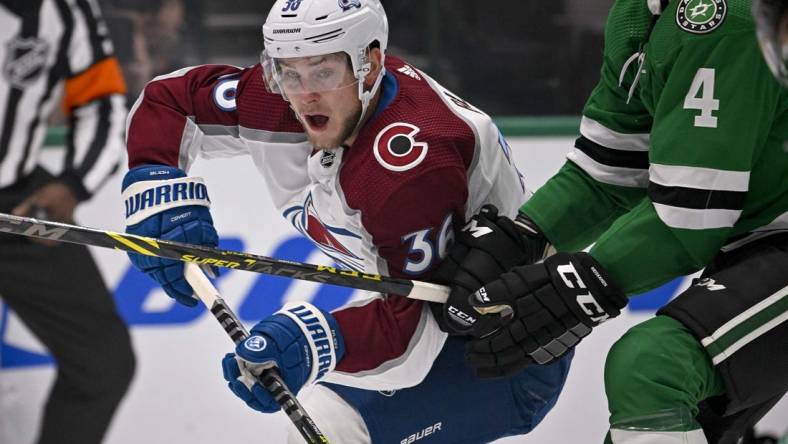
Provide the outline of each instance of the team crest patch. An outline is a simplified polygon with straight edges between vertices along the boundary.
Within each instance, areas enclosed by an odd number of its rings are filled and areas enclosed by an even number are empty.
[[[723,22],[727,16],[728,8],[726,0],[680,0],[677,8],[676,21],[680,28],[688,32],[698,34],[706,34],[718,28]]]
[[[415,137],[421,130],[417,127],[411,124],[401,122],[397,122],[387,126],[377,135],[374,143],[373,152],[376,159],[383,167],[389,170],[397,172],[403,172],[416,167],[423,161],[427,154],[428,150],[428,143],[416,141]]]

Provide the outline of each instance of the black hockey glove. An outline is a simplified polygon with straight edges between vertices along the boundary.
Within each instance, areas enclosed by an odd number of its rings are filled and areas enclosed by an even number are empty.
[[[466,345],[466,360],[470,366],[475,368],[479,377],[499,377],[508,376],[532,364],[546,364],[555,361],[570,350],[597,325],[618,315],[627,302],[626,296],[615,284],[605,270],[593,257],[586,253],[557,253],[540,264],[517,267],[479,290],[470,297],[473,308],[483,313],[511,311],[515,314],[500,331],[479,339],[473,339]]]
[[[501,318],[499,314],[483,316],[471,308],[469,300],[471,294],[487,283],[494,280],[514,266],[532,263],[542,259],[549,245],[546,239],[526,216],[520,213],[514,221],[499,214],[496,206],[486,204],[457,235],[454,244],[433,276],[434,280],[451,286],[451,293],[440,314],[436,314],[443,330],[451,334],[473,335],[478,337],[493,331],[501,326]]]

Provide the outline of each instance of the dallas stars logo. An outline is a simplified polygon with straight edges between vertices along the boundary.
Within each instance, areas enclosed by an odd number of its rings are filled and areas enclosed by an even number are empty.
[[[676,22],[685,31],[698,34],[704,34],[712,31],[720,26],[726,17],[728,8],[725,0],[681,0],[678,5],[677,9]]]

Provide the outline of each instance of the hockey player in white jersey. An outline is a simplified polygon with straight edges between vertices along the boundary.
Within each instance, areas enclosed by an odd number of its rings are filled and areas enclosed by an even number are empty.
[[[187,174],[197,157],[249,155],[263,176],[272,199],[282,216],[342,267],[365,272],[428,280],[458,229],[486,204],[492,204],[481,217],[513,216],[528,194],[511,158],[510,149],[489,116],[447,90],[410,64],[387,54],[388,23],[379,0],[277,0],[263,28],[264,46],[261,63],[244,69],[215,65],[187,68],[151,81],[133,108],[128,131],[129,171],[123,183],[129,233],[215,246],[218,240],[209,211],[208,184]],[[427,303],[394,295],[368,293],[363,300],[329,313],[305,301],[289,305],[251,328],[252,337],[223,360],[224,375],[232,391],[254,409],[269,413],[279,410],[277,402],[249,376],[275,364],[293,392],[309,387],[302,395],[303,404],[332,443],[483,443],[531,431],[554,405],[568,372],[571,355],[549,366],[530,368],[504,380],[480,380],[463,362],[464,337],[447,335]],[[179,262],[131,254],[133,263],[157,280],[170,296],[187,305],[196,304]],[[475,275],[477,287],[525,257],[499,257],[499,265]],[[515,237],[524,235],[513,225],[505,225]],[[163,187],[181,192],[158,193]],[[290,439],[299,443],[297,432]]]

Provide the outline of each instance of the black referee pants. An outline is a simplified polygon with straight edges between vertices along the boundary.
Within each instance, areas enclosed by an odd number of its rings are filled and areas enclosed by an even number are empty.
[[[127,328],[117,313],[114,302],[104,283],[95,263],[86,247],[63,243],[52,246],[46,246],[20,236],[0,234],[0,296],[19,316],[24,323],[50,351],[58,364],[57,377],[45,407],[38,440],[38,444],[97,444],[101,442],[116,409],[130,384],[134,371],[135,361]],[[9,206],[0,204],[0,210],[9,212]]]

